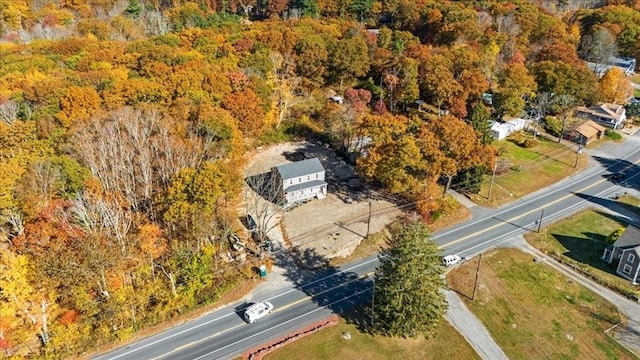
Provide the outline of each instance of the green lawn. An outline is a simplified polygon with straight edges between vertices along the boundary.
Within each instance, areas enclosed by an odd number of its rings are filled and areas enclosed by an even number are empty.
[[[496,176],[494,185],[491,189],[491,195],[489,199],[489,192],[491,176],[487,174],[485,182],[482,186],[479,194],[470,196],[473,201],[482,205],[495,206],[503,204],[550,185],[580,170],[586,166],[587,160],[586,156],[582,155],[578,158],[575,149],[568,147],[553,141],[538,137],[538,144],[535,148],[527,149],[520,147],[508,140],[496,141],[493,146],[497,149],[502,149],[503,153],[500,157],[500,168]]]
[[[510,359],[636,359],[638,358],[603,332],[621,320],[615,307],[588,289],[570,280],[543,263],[533,261],[532,256],[515,249],[506,248],[493,251],[482,256],[475,300],[470,300],[473,289],[478,258],[473,259],[449,272],[447,279],[450,287],[470,297],[462,297],[466,304],[486,326],[492,336]]]
[[[380,360],[387,359],[417,360],[422,359],[452,359],[456,360],[479,359],[479,357],[460,334],[444,320],[435,338],[427,340],[423,339],[411,339],[391,338],[380,336],[374,336],[359,331],[356,326],[342,322],[338,325],[328,328],[286,346],[266,356],[265,360],[295,360],[354,359]],[[348,331],[351,335],[351,340],[345,340],[341,335]]]
[[[619,227],[627,227],[623,220],[613,215],[596,210],[586,210],[582,212],[542,229],[540,233],[531,233],[524,236],[528,242],[542,251],[555,257],[564,262],[577,265],[586,272],[593,275],[601,283],[615,289],[622,289],[630,292],[639,291],[639,287],[631,285],[629,281],[615,274],[615,269],[600,259],[607,244],[604,239]],[[628,197],[622,200],[633,204],[638,200]]]

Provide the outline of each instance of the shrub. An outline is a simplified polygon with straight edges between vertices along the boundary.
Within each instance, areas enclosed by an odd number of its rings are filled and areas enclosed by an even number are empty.
[[[554,136],[560,136],[560,135],[562,131],[562,121],[559,119],[555,117],[551,116],[546,116],[545,121],[544,127],[547,132]]]
[[[518,131],[513,133],[510,135],[510,140],[515,144],[521,147],[523,147],[524,143],[526,140],[526,134],[522,131]]]
[[[524,142],[522,146],[525,148],[529,149],[530,148],[534,148],[538,146],[538,142],[536,139],[528,138],[524,141]]]
[[[606,240],[605,240],[607,244],[612,244],[620,238],[625,231],[625,228],[621,227],[620,227],[607,236]]]
[[[613,130],[606,129],[605,132],[605,136],[606,136],[610,139],[615,141],[616,140],[620,140],[622,139],[622,135],[619,133]]]

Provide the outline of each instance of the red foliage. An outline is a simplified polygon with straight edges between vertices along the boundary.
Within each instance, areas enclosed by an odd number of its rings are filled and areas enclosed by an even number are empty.
[[[62,314],[58,320],[61,324],[66,326],[67,325],[74,323],[79,319],[80,315],[77,311],[72,309],[73,310],[67,310]]]
[[[365,111],[372,98],[371,92],[365,89],[356,89],[350,88],[345,91],[344,96],[346,101],[351,104],[351,107],[357,112],[361,113]]]
[[[254,44],[253,40],[244,38],[240,39],[233,43],[233,47],[239,52],[248,52],[253,48]]]
[[[382,115],[388,112],[386,106],[382,100],[383,99],[378,99],[374,105],[374,112],[378,113],[378,114]]]
[[[244,73],[238,72],[230,72],[225,74],[229,80],[231,86],[234,92],[238,92],[242,91],[246,89],[250,83],[250,79]]]
[[[11,345],[8,340],[4,338],[0,338],[0,349],[5,350],[9,350],[11,347]]]

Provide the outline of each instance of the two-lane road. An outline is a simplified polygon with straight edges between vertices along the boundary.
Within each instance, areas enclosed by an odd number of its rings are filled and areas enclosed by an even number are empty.
[[[324,318],[332,312],[340,313],[354,305],[371,299],[371,281],[366,277],[375,267],[378,261],[374,256],[337,269],[317,274],[300,287],[292,285],[273,289],[265,299],[272,302],[276,308],[273,313],[251,325],[245,323],[234,309],[238,304],[225,307],[195,320],[184,323],[171,329],[100,356],[95,359],[229,359],[257,346]],[[618,159],[601,157],[590,168],[562,182],[498,210],[487,210],[472,220],[433,234],[433,239],[448,253],[473,254],[489,247],[494,246],[514,235],[535,230],[541,217],[544,223],[567,215],[593,203],[607,206],[612,203],[610,197],[625,190],[608,181],[606,174],[624,172],[628,183],[635,183],[639,179],[640,145],[635,136]]]

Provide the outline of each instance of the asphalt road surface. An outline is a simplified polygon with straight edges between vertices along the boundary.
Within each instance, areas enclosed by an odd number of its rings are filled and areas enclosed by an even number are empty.
[[[330,269],[320,273],[309,273],[290,283],[273,289],[263,300],[273,302],[274,312],[250,325],[242,321],[240,308],[246,304],[234,304],[113,351],[96,357],[96,359],[229,359],[238,356],[243,352],[325,318],[332,313],[342,314],[356,304],[371,301],[371,280],[367,277],[377,265],[377,257],[369,257],[340,268]],[[595,204],[607,207],[616,205],[612,198],[625,192],[627,188],[640,189],[640,138],[634,135],[621,144],[607,146],[606,151],[590,151],[593,155],[589,167],[580,173],[499,209],[473,208],[473,219],[433,234],[433,238],[444,250],[445,254],[473,255],[496,245],[515,235],[537,230],[540,220],[545,224]],[[613,181],[610,174],[623,173],[625,177],[618,181]]]

